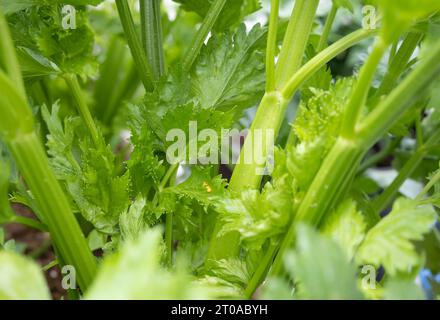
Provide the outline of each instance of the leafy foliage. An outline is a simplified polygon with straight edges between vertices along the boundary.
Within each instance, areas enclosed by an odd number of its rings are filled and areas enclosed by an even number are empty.
[[[286,256],[286,265],[292,276],[298,281],[298,285],[296,297],[303,299],[358,299],[362,298],[361,292],[357,291],[355,278],[356,272],[355,266],[349,263],[345,254],[338,245],[331,240],[318,234],[306,226],[300,224],[297,228],[297,242],[295,251]]]
[[[420,262],[420,257],[416,252],[414,246],[410,241],[422,240],[424,235],[429,231],[437,219],[437,215],[433,208],[429,206],[423,206],[419,207],[416,202],[405,199],[398,199],[395,203],[392,210],[389,215],[368,232],[357,253],[356,258],[359,263],[370,263],[376,266],[383,265],[388,272],[393,275],[400,271],[404,271],[417,266]]]
[[[129,202],[130,182],[128,174],[119,175],[115,162],[115,157],[111,149],[102,141],[98,148],[94,147],[89,139],[83,140],[78,147],[81,154],[81,162],[74,157],[74,147],[75,129],[81,124],[77,118],[66,118],[64,129],[58,117],[59,105],[54,104],[51,115],[47,109],[43,107],[43,116],[47,124],[50,134],[48,138],[48,145],[53,167],[58,178],[65,181],[67,190],[71,193],[74,202],[86,220],[92,223],[98,230],[111,234],[116,232],[115,228],[119,221],[119,216],[127,207]]]
[[[133,241],[124,245],[120,252],[109,257],[103,262],[103,266],[86,298],[95,300],[104,299],[120,299],[124,300],[143,299],[168,299],[172,297],[175,299],[189,299],[206,298],[209,294],[209,288],[206,288],[193,282],[190,276],[183,270],[172,272],[165,270],[161,267],[161,257],[163,250],[160,237],[161,233],[156,229],[142,234],[137,241]],[[151,288],[155,288],[154,292]]]
[[[257,249],[261,247],[267,239],[275,238],[284,232],[292,211],[290,195],[288,191],[281,186],[274,186],[268,182],[261,193],[257,190],[248,190],[243,192],[238,199],[234,198],[222,200],[217,207],[217,210],[222,213],[221,218],[224,222],[223,231],[225,233],[233,231],[238,231],[246,245],[253,249]]]
[[[45,280],[38,266],[34,262],[15,253],[3,250],[0,249],[0,300],[48,300],[50,296],[49,291],[46,285]],[[32,282],[32,286],[27,285]]]
[[[265,34],[261,27],[257,25],[247,34],[245,26],[241,25],[235,34],[228,33],[223,36],[212,37],[201,53],[192,75],[193,81],[192,89],[195,95],[200,101],[202,108],[217,108],[223,110],[227,110],[231,108],[236,108],[239,110],[253,106],[263,96],[265,79],[264,74],[263,54],[259,50],[262,46]]]
[[[351,200],[346,200],[332,213],[328,216],[321,227],[322,233],[331,237],[338,243],[345,252],[348,258],[352,259],[353,258],[358,247],[363,241],[365,234],[366,224],[362,215],[357,209],[355,203]]]
[[[9,21],[14,39],[19,51],[20,62],[26,78],[33,78],[60,72],[76,73],[84,77],[93,76],[97,70],[97,63],[93,55],[94,34],[89,25],[85,9],[76,8],[75,19],[75,28],[63,28],[63,17],[57,4],[46,2],[42,4],[28,1],[21,5],[6,1],[7,6],[13,14],[9,17]],[[87,4],[87,1],[78,1],[77,5]],[[98,1],[91,1],[96,5]],[[24,5],[27,10],[22,10]]]
[[[260,99],[264,91],[264,72],[263,57],[260,51],[265,32],[257,25],[247,34],[243,24],[235,34],[229,33],[213,36],[202,50],[201,54],[189,76],[178,70],[169,72],[171,74],[160,82],[153,93],[145,95],[145,109],[141,112],[151,125],[151,129],[159,139],[161,144],[167,143],[166,136],[169,131],[176,128],[182,129],[188,135],[190,121],[196,121],[200,132],[207,127],[220,133],[221,128],[228,128],[241,116],[244,109],[251,107]]]
[[[19,223],[49,232],[58,263],[76,265],[81,296],[87,299],[208,299],[212,298],[343,299],[418,299],[424,297],[416,278],[419,272],[425,297],[436,297],[435,287],[426,284],[420,269],[434,277],[438,263],[438,230],[440,137],[438,44],[440,8],[437,0],[367,1],[333,0],[332,14],[326,25],[331,34],[314,34],[309,18],[315,15],[319,0],[296,1],[291,18],[280,20],[277,27],[251,23],[261,16],[247,17],[268,5],[270,1],[246,0],[227,0],[221,12],[212,12],[214,0],[175,0],[177,13],[169,15],[165,3],[153,14],[155,26],[128,1],[77,0],[67,1],[74,6],[73,17],[66,14],[64,1],[0,0],[0,209],[0,224]],[[7,227],[0,227],[0,299],[46,299],[50,296],[38,266],[27,258],[20,241],[7,238]],[[233,141],[227,156],[247,158],[247,148],[228,131],[250,127],[248,139],[258,130],[274,132],[276,140],[273,168],[262,176],[256,174],[257,162],[218,164],[223,143]],[[362,29],[346,35],[361,23],[361,4],[378,4],[382,17],[373,50],[365,39],[376,34]],[[36,213],[37,221],[12,212],[11,202],[23,203]],[[370,281],[374,288],[365,287],[365,267],[372,272]],[[415,181],[426,185],[423,191],[406,187]],[[381,281],[376,275],[382,266],[386,274]],[[207,14],[218,17],[208,25]],[[147,76],[149,70],[158,70],[154,77]],[[333,14],[344,9],[347,15]]]
[[[215,25],[215,30],[223,30],[228,29],[232,26],[239,24],[243,19],[243,18],[252,13],[259,10],[261,8],[259,0],[227,0],[221,13],[220,14],[220,19],[218,19]],[[187,11],[195,12],[202,17],[206,16],[210,7],[215,0],[204,0],[200,1],[196,0],[172,0],[181,4],[183,9]]]

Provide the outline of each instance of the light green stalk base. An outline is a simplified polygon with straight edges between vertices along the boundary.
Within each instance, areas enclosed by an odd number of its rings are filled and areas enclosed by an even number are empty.
[[[362,30],[358,30],[340,40],[336,43],[324,50],[302,67],[285,85],[281,92],[274,92],[266,93],[262,100],[250,130],[250,133],[255,132],[255,129],[269,130],[273,130],[276,138],[278,134],[289,101],[300,85],[321,68],[329,61],[340,53],[357,43],[375,34],[375,32]],[[255,189],[259,187],[262,179],[262,175],[257,173],[262,171],[265,167],[256,163],[250,164],[240,163],[235,166],[229,187],[229,191],[237,193],[248,188]],[[236,256],[239,250],[239,238],[237,234],[233,233],[220,236],[222,222],[218,220],[212,237],[208,254],[208,260],[213,260]],[[252,140],[246,139],[240,158],[243,159],[246,151],[252,150]]]
[[[254,189],[261,183],[262,177],[266,164],[260,164],[253,161],[248,162],[245,157],[250,155],[252,158],[255,149],[254,140],[248,136],[254,136],[256,131],[261,130],[263,136],[268,133],[272,132],[276,136],[279,131],[281,123],[279,120],[283,118],[287,108],[288,102],[280,93],[276,92],[266,94],[263,98],[258,110],[255,120],[254,120],[241,152],[240,158],[234,170],[234,174],[229,185],[229,190],[233,193],[237,193],[247,189]],[[239,251],[239,234],[235,232],[219,236],[222,226],[222,221],[218,220],[210,243],[210,247],[208,253],[208,260],[216,260],[236,256]],[[264,140],[262,146],[266,145]]]

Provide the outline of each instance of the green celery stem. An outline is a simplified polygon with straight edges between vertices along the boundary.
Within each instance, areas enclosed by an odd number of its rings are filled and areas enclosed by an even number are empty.
[[[392,201],[399,191],[399,189],[409,176],[415,171],[422,161],[426,154],[424,148],[423,148],[416,151],[410,159],[404,166],[400,171],[397,177],[393,181],[391,185],[374,201],[373,206],[376,212],[380,213],[388,207]]]
[[[156,81],[165,73],[165,69],[162,34],[161,9],[160,11],[161,1],[159,0],[140,0],[141,21],[142,41],[147,58],[152,69],[153,75]]]
[[[334,4],[333,4],[326,20],[322,34],[320,38],[320,42],[318,43],[317,52],[319,52],[326,48],[328,45],[328,38],[330,34],[338,9],[338,7]]]
[[[271,276],[279,276],[283,268],[283,259],[285,251],[293,244],[295,233],[295,227],[298,222],[308,223],[314,225],[318,225],[323,217],[332,207],[335,203],[344,196],[348,186],[346,181],[351,181],[362,158],[365,152],[361,144],[356,141],[347,140],[343,138],[339,138],[322,165],[299,208],[282,243],[278,254],[271,269]]]
[[[399,118],[418,98],[424,94],[434,80],[440,76],[440,65],[435,63],[440,58],[440,43],[436,43],[417,68],[389,95],[368,115],[356,129],[355,135],[348,139],[341,136],[325,160],[307,193],[284,239],[271,271],[271,275],[279,275],[282,270],[284,253],[291,245],[294,240],[295,222],[303,222],[318,225],[323,217],[343,196],[347,187],[347,181],[351,180],[356,171],[363,156],[370,147],[387,132]]]
[[[77,272],[78,282],[82,290],[85,291],[91,283],[95,275],[97,266],[96,261],[91,252],[84,236],[64,194],[49,165],[42,145],[35,132],[32,132],[10,140],[8,144],[16,162],[35,198],[38,208],[44,220],[43,222],[48,226],[54,245],[61,254],[66,264],[73,265]]]
[[[348,139],[354,135],[355,127],[358,122],[358,119],[362,110],[365,105],[371,84],[372,81],[377,68],[388,46],[381,37],[378,37],[372,51],[361,71],[347,105],[345,114],[342,125],[341,135]]]
[[[266,55],[266,92],[270,92],[276,90],[275,73],[275,59],[277,48],[277,34],[278,30],[279,10],[279,0],[271,0],[271,8],[269,22],[269,26]]]
[[[214,0],[211,5],[209,10],[204,19],[200,27],[192,41],[187,52],[185,54],[184,58],[182,62],[182,67],[184,71],[190,71],[193,64],[198,56],[206,38],[214,26],[222,10],[225,5],[227,0]]]
[[[266,93],[258,109],[258,112],[249,132],[250,136],[257,130],[262,130],[264,137],[266,130],[272,130],[276,136],[279,131],[281,123],[280,119],[284,118],[288,102],[279,92],[274,92],[270,93]],[[255,162],[251,163],[245,163],[244,159],[245,153],[254,150],[253,139],[247,138],[241,151],[240,159],[236,165],[234,172],[229,185],[229,189],[233,194],[249,188],[253,189],[261,183],[262,177],[261,172],[265,169],[265,164],[259,164]],[[208,253],[208,260],[216,260],[238,255],[239,249],[239,233],[232,232],[219,237],[219,234],[222,227],[222,221],[218,220],[216,224]]]
[[[115,0],[121,22],[125,34],[127,39],[128,45],[130,49],[139,74],[139,76],[144,86],[147,91],[152,91],[154,88],[152,82],[153,76],[152,69],[149,63],[142,46],[141,41],[137,33],[136,29],[127,0]]]
[[[276,71],[276,84],[277,88],[281,88],[292,75],[300,68],[309,37],[312,29],[317,8],[320,0],[296,0],[292,13],[290,22],[289,22],[283,42],[282,49],[278,59]]]
[[[173,246],[173,239],[172,235],[173,227],[173,213],[167,213],[166,216],[165,236],[165,240],[167,251],[167,260],[168,266],[172,266]]]
[[[285,113],[288,103],[291,98],[300,85],[323,66],[336,55],[362,40],[373,35],[374,32],[362,30],[358,30],[347,36],[324,50],[300,69],[285,85],[281,92],[269,92],[264,96],[258,109],[250,131],[251,133],[256,129],[273,129],[276,138]],[[239,250],[239,238],[237,233],[231,233],[219,236],[222,226],[222,222],[218,221],[215,227],[208,254],[208,260],[213,260],[236,255]],[[257,170],[261,170],[263,166],[255,164],[238,163],[235,168],[230,182],[229,189],[233,192],[237,193],[247,188],[257,189],[261,182],[262,176],[257,174]],[[251,142],[247,138],[240,157],[243,158],[246,149],[252,149]]]
[[[64,76],[65,80],[72,92],[73,97],[74,97],[77,109],[88,129],[93,141],[95,146],[99,146],[100,142],[100,135],[90,111],[84,99],[83,94],[76,75],[69,74]]]

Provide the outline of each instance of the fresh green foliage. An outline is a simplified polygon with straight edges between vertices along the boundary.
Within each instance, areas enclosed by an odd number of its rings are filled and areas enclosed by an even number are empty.
[[[35,7],[40,5],[55,4],[64,4],[66,1],[58,0],[1,0],[0,5],[2,8],[5,15],[9,15],[23,10]],[[104,0],[69,0],[69,5],[96,5],[100,4]]]
[[[219,31],[227,29],[237,25],[243,21],[244,17],[257,11],[261,8],[259,0],[227,0],[225,5],[222,11],[221,10],[220,16],[214,26],[214,29]],[[176,2],[181,4],[183,9],[187,11],[195,12],[202,17],[205,17],[210,7],[214,2],[214,0],[173,0]]]
[[[384,17],[384,24],[383,28],[385,37],[395,37],[394,31],[398,34],[408,28],[419,20],[426,19],[435,13],[440,10],[440,5],[438,1],[432,0],[414,1],[416,0],[403,0],[398,3],[393,1],[381,0],[375,0],[383,11]]]
[[[274,186],[268,182],[261,192],[257,190],[247,190],[242,193],[240,199],[222,199],[222,201],[218,206],[217,210],[224,215],[219,217],[224,220],[223,232],[227,233],[235,230],[239,232],[242,240],[249,248],[257,249],[261,247],[267,239],[275,238],[284,232],[292,211],[291,204],[291,195],[285,185],[281,184]]]
[[[398,199],[394,204],[393,209],[389,215],[368,232],[357,253],[356,258],[359,263],[370,263],[376,266],[383,265],[392,276],[397,272],[401,271],[405,271],[417,266],[420,262],[420,258],[415,251],[414,245],[409,241],[419,240],[423,240],[423,235],[428,232],[437,219],[437,215],[433,208],[426,206],[418,207],[414,201],[403,199]]]
[[[323,234],[327,235],[334,239],[344,250],[348,258],[352,259],[353,258],[358,247],[362,242],[365,236],[366,224],[360,211],[357,210],[355,201],[348,199],[340,205],[334,212],[329,214],[323,224],[322,229]]]
[[[192,89],[196,97],[200,98],[200,103],[203,108],[217,108],[225,110],[233,108],[243,109],[253,105],[261,98],[264,91],[264,59],[261,48],[265,38],[265,34],[263,29],[257,25],[248,33],[247,33],[244,25],[241,25],[235,34],[226,33],[225,35],[211,38],[207,45],[202,50],[193,72],[193,82]]]
[[[33,6],[26,10],[18,10],[8,18],[13,27],[11,30],[15,43],[19,48],[19,56],[20,64],[24,67],[23,74],[25,77],[33,78],[53,74],[60,71],[75,73],[84,77],[96,75],[98,65],[93,55],[94,34],[89,25],[87,16],[85,10],[78,8],[75,14],[75,28],[67,28],[63,27],[63,17],[60,6],[51,2],[39,2],[37,6]]]
[[[49,250],[57,257],[50,265],[74,265],[79,289],[69,291],[68,298],[103,299],[416,299],[439,296],[435,286],[428,287],[421,281],[426,297],[416,279],[420,270],[438,272],[438,210],[440,206],[440,83],[439,4],[438,0],[366,1],[333,0],[322,27],[317,15],[320,0],[295,0],[290,18],[280,20],[283,4],[278,0],[176,0],[173,15],[163,1],[91,0],[54,1],[0,0],[0,299],[49,299],[50,293],[34,257],[38,253],[24,251],[23,239],[9,239],[9,224],[18,223],[50,234]],[[379,20],[375,30],[356,29],[360,23],[363,4],[377,4]],[[30,219],[13,209],[26,205],[37,217]],[[268,23],[262,18],[269,10]],[[386,273],[378,278],[379,268]]]
[[[345,254],[332,240],[319,235],[308,227],[299,225],[297,231],[297,242],[295,251],[286,255],[285,262],[287,268],[298,282],[297,297],[303,299],[359,299],[362,297],[356,286],[355,276],[356,272],[355,266],[349,263]]]
[[[52,166],[58,178],[65,181],[65,187],[73,195],[72,199],[86,220],[93,224],[101,232],[112,234],[116,232],[115,227],[119,220],[119,216],[127,207],[129,203],[129,175],[125,174],[121,176],[118,175],[118,169],[115,165],[115,157],[110,148],[102,142],[98,148],[94,147],[89,139],[83,140],[78,147],[81,159],[80,163],[75,157],[73,143],[76,139],[75,130],[80,124],[78,118],[69,118],[65,120],[64,128],[58,116],[59,105],[52,105],[52,114],[43,106],[42,113],[47,125],[50,135],[48,135],[48,152],[52,158]]]
[[[205,298],[209,297],[209,289],[195,283],[190,284],[191,278],[184,269],[173,272],[166,271],[161,268],[161,257],[164,250],[161,239],[161,232],[157,229],[140,234],[138,240],[128,242],[121,248],[119,253],[109,256],[103,263],[102,268],[90,290],[86,296],[87,299],[120,299],[124,300],[129,299],[190,299]],[[150,289],[155,287],[155,291]]]
[[[29,259],[12,252],[4,250],[0,252],[0,300],[46,300],[51,296],[47,287],[42,273],[38,266],[34,262]],[[27,285],[32,282],[32,286]]]

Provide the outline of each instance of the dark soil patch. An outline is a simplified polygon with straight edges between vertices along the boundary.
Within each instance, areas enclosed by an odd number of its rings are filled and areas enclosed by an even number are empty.
[[[18,224],[9,224],[4,227],[7,240],[13,239],[18,244],[25,246],[24,254],[34,258],[35,261],[43,267],[56,259],[52,248],[49,234]],[[65,290],[61,287],[61,272],[58,266],[56,266],[45,272],[45,276],[52,295],[53,299],[66,299],[67,295]],[[14,211],[19,215],[29,218],[35,218],[35,216],[27,207],[17,204],[13,204]]]

